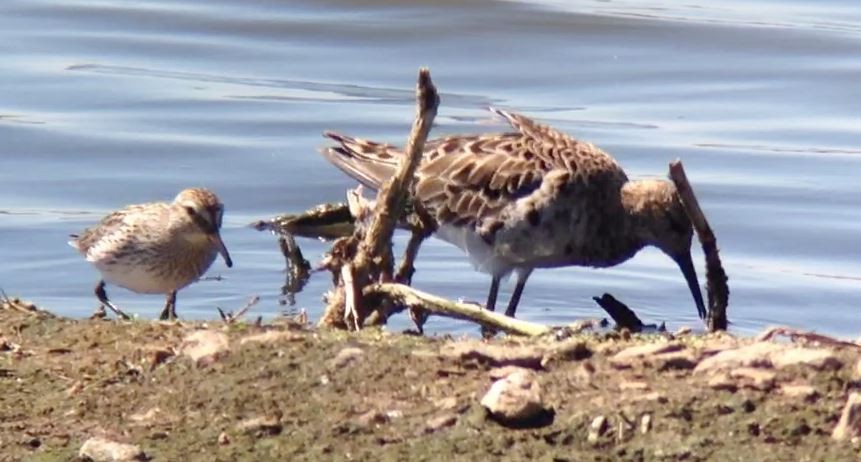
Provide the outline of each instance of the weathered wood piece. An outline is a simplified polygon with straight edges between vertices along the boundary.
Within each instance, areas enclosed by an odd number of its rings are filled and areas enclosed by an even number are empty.
[[[686,176],[681,160],[670,162],[669,175],[676,187],[684,207],[693,225],[703,249],[706,261],[707,294],[708,306],[707,326],[710,331],[726,330],[728,326],[727,310],[729,291],[727,282],[728,278],[722,266],[718,253],[718,249],[715,236],[699,205],[698,201]]]

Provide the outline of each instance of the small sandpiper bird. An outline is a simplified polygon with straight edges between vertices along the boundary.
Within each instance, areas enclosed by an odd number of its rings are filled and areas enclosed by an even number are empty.
[[[682,271],[701,318],[706,312],[691,255],[692,227],[674,186],[669,181],[655,180],[629,181],[624,171],[612,157],[592,144],[576,140],[550,127],[538,124],[523,116],[491,108],[514,128],[514,132],[497,134],[452,136],[428,141],[416,177],[415,196],[435,218],[438,225],[437,236],[464,250],[476,268],[493,276],[485,308],[494,311],[500,280],[512,272],[517,274],[517,282],[505,312],[513,317],[527,280],[533,269],[569,266],[610,267],[624,262],[648,245],[657,247],[674,260]],[[321,151],[330,162],[367,187],[377,189],[394,174],[403,153],[393,146],[327,132],[325,136],[341,144]]]
[[[132,205],[108,215],[97,225],[71,237],[70,245],[76,249],[101,272],[103,279],[96,284],[95,293],[100,302],[124,319],[129,317],[109,300],[105,291],[106,281],[139,293],[166,294],[167,301],[159,319],[176,319],[176,292],[199,279],[211,265],[220,252],[228,268],[232,266],[232,261],[219,233],[222,222],[223,206],[215,194],[203,188],[190,188],[180,192],[171,203],[161,202]]]

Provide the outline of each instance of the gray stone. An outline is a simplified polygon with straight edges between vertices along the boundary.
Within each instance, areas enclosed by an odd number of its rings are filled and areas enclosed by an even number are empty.
[[[228,353],[229,349],[229,339],[227,335],[222,332],[211,330],[199,330],[193,332],[185,337],[180,348],[181,354],[186,356],[193,360],[197,365],[206,365],[222,357]]]
[[[347,366],[362,359],[364,355],[364,351],[356,347],[348,347],[339,351],[337,355],[332,359],[330,364],[334,368],[342,368]]]
[[[113,462],[136,461],[146,460],[146,455],[138,446],[130,444],[119,443],[98,437],[94,437],[87,440],[82,446],[79,452],[79,457],[86,460],[90,460],[94,462]]]
[[[498,419],[511,422],[525,421],[539,416],[545,409],[542,399],[540,386],[534,373],[528,370],[522,370],[513,373],[504,378],[494,382],[490,389],[481,400],[481,405],[488,409],[492,415]]]

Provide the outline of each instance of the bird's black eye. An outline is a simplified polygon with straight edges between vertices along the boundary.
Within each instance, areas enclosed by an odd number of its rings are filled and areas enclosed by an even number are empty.
[[[187,213],[191,216],[197,215],[196,214],[196,212],[193,207],[187,206],[186,205],[185,209]]]

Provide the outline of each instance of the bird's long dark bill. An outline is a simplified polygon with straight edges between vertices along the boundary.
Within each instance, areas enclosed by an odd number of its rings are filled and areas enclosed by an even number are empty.
[[[684,276],[696,304],[696,305],[700,319],[705,319],[706,315],[706,310],[696,272],[692,259],[689,253],[688,253],[676,258],[675,259]]]
[[[225,263],[228,268],[232,267],[232,260],[226,247],[218,233],[213,233],[215,234],[210,234],[210,238],[217,247],[218,251],[224,259]]]

